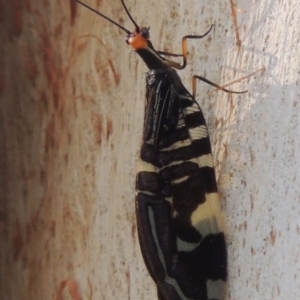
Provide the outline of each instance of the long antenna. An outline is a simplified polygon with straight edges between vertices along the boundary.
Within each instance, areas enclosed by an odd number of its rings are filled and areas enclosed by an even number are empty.
[[[126,12],[132,22],[135,26],[136,28],[136,32],[139,32],[140,31],[139,27],[132,17],[127,8],[124,2],[124,0],[121,0],[121,1]]]
[[[78,0],[74,0],[77,2],[90,10],[99,15],[105,19],[112,23],[124,31],[128,34],[131,34],[131,32],[125,28],[108,17],[99,12],[85,4]],[[124,0],[121,0],[122,3],[129,17],[136,27],[139,28],[134,21],[128,11],[123,1]]]

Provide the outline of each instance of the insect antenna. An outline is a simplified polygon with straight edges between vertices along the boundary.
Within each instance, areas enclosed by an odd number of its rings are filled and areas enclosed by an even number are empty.
[[[74,0],[85,7],[90,10],[99,15],[105,19],[112,23],[124,31],[128,34],[131,34],[131,31],[127,30],[127,29],[111,19],[103,14],[94,9],[82,2],[78,0]],[[127,8],[124,3],[123,0],[121,0],[122,3],[125,9],[127,14],[133,23],[136,27],[136,28],[139,32],[139,28],[138,26],[129,13]]]
[[[127,8],[124,2],[124,0],[121,0],[123,6],[128,16],[134,25],[135,25],[136,31],[138,33],[140,32],[140,28],[139,27],[132,17]]]

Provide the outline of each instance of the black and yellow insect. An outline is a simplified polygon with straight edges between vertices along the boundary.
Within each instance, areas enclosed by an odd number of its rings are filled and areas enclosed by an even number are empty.
[[[227,276],[227,254],[220,205],[208,131],[203,114],[194,97],[195,93],[195,82],[197,78],[229,93],[229,91],[199,76],[193,76],[193,91],[192,96],[184,87],[175,69],[183,69],[186,65],[187,55],[186,40],[192,38],[203,38],[211,29],[205,35],[190,35],[182,38],[182,55],[176,55],[155,50],[149,39],[149,28],[138,26],[131,16],[123,0],[121,0],[125,10],[135,27],[135,31],[131,32],[114,21],[77,0],[75,0],[101,16],[117,26],[127,33],[126,41],[141,57],[149,69],[146,76],[146,98],[144,128],[140,157],[139,168],[136,179],[136,211],[137,225],[140,245],[144,260],[150,274],[157,286],[159,300],[223,300],[225,283]],[[183,64],[176,63],[163,57],[164,56],[183,56]]]

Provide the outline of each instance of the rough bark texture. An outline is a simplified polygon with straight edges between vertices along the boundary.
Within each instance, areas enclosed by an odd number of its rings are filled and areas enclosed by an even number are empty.
[[[5,300],[60,299],[156,299],[156,292],[142,260],[137,238],[134,205],[135,169],[143,123],[145,65],[124,41],[124,33],[99,17],[71,1],[29,0],[2,1],[0,3],[0,56],[0,101],[1,233],[1,275],[0,298]],[[299,73],[300,13],[298,1],[238,1],[235,20],[231,0],[215,1],[177,0],[155,1],[127,0],[128,7],[139,24],[150,25],[153,44],[160,50],[179,53],[181,37],[186,34],[204,34],[211,24],[215,24],[212,34],[202,40],[189,42],[189,66],[179,74],[189,90],[191,74],[203,75],[215,83],[225,84],[264,67],[265,70],[229,87],[235,90],[248,89],[248,93],[239,96],[216,92],[209,86],[199,82],[197,100],[203,109],[209,127],[226,222],[229,257],[229,284],[227,299],[264,299],[298,299],[300,295],[299,277],[300,267],[299,251],[300,243],[300,178]],[[134,29],[118,0],[103,1],[84,1],[129,28]]]

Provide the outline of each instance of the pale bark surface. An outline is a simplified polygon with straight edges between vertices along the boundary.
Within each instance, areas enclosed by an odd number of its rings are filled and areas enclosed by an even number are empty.
[[[1,30],[0,71],[1,211],[1,275],[0,300],[129,299],[156,300],[156,292],[142,259],[137,238],[134,201],[135,172],[143,124],[143,115],[146,66],[124,41],[124,33],[88,10],[70,1],[0,1]],[[200,41],[190,41],[188,68],[179,73],[188,89],[191,89],[191,74],[203,75],[211,81],[222,84],[233,81],[264,67],[266,70],[230,86],[234,90],[248,89],[248,93],[237,96],[213,91],[212,87],[199,82],[197,99],[206,117],[213,147],[215,163],[225,216],[229,258],[229,287],[226,299],[261,300],[300,299],[300,217],[300,140],[299,75],[300,11],[298,1],[237,1],[237,23],[240,40],[239,47],[229,0],[217,1],[175,0],[157,1],[127,0],[128,7],[139,24],[150,25],[153,45],[160,50],[179,53],[182,36],[186,34],[204,34],[213,23],[214,28],[209,36]],[[133,27],[118,0],[84,1],[132,30]]]

